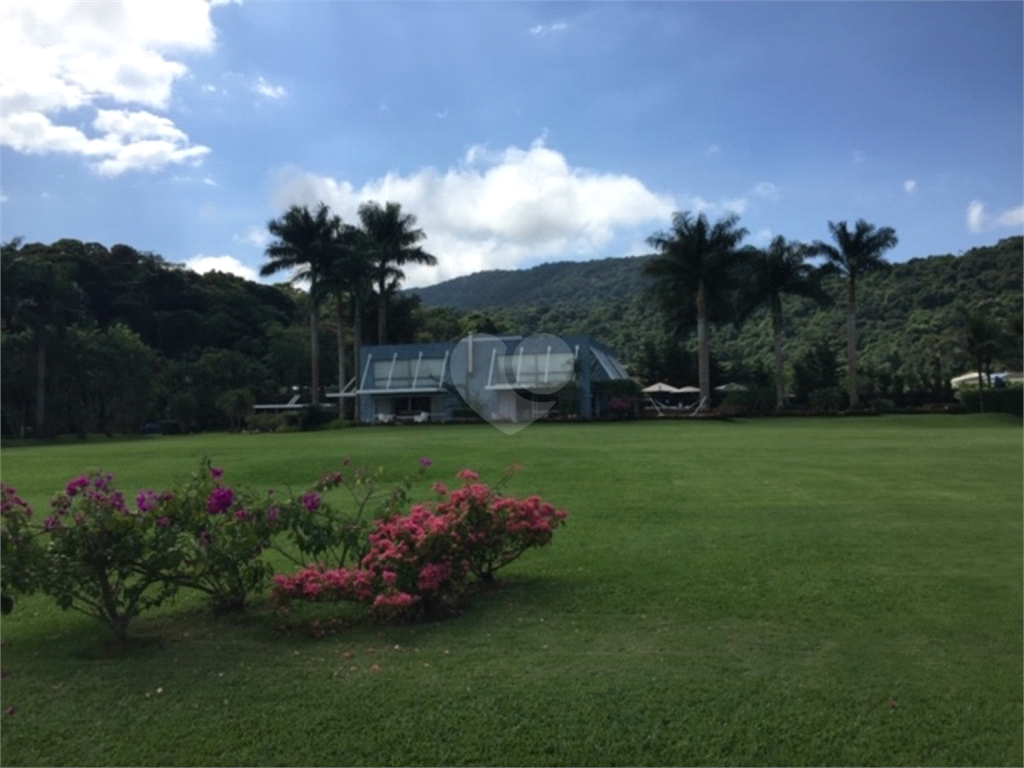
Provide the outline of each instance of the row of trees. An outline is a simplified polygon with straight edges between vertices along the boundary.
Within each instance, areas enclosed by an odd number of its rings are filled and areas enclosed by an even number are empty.
[[[896,232],[890,227],[878,228],[860,219],[851,230],[845,221],[828,223],[835,245],[819,241],[809,244],[790,242],[778,235],[767,249],[740,246],[748,231],[738,226],[739,216],[729,215],[711,224],[702,212],[695,218],[685,211],[674,214],[671,231],[653,234],[647,241],[659,254],[646,265],[646,273],[655,279],[653,290],[673,331],[686,334],[696,325],[699,346],[698,375],[702,401],[711,402],[709,322],[742,321],[758,309],[766,306],[772,319],[776,408],[781,410],[785,403],[782,346],[782,297],[787,294],[806,297],[826,307],[833,301],[820,284],[826,274],[837,273],[847,282],[847,385],[851,409],[858,407],[856,309],[858,280],[866,273],[884,264],[883,254],[897,244]],[[824,266],[815,269],[807,260],[818,255],[825,258]]]
[[[398,290],[405,275],[402,267],[409,264],[436,265],[438,259],[418,246],[427,236],[415,226],[416,216],[402,212],[399,204],[390,201],[383,206],[371,200],[358,209],[359,225],[347,224],[322,201],[314,212],[305,206],[292,206],[281,217],[270,222],[267,228],[276,239],[266,247],[267,261],[259,271],[263,277],[290,270],[293,282],[308,282],[310,300],[311,400],[314,407],[319,406],[319,314],[324,301],[333,300],[337,334],[339,387],[346,383],[344,342],[348,317],[352,317],[353,360],[358,367],[362,309],[372,292],[376,292],[378,312],[378,344],[387,343],[387,303]],[[339,416],[344,418],[344,398],[339,398]]]

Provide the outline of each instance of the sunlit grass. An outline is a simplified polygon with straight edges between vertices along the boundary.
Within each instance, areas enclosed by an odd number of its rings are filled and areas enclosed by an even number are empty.
[[[539,426],[508,437],[487,426],[377,428],[285,435],[207,435],[3,450],[2,476],[39,508],[66,480],[88,466],[113,470],[127,492],[168,485],[208,453],[234,483],[301,487],[348,456],[371,466],[384,465],[393,480],[413,470],[421,455],[435,459],[427,480],[448,479],[467,465],[493,480],[513,461],[526,465],[510,489],[539,493],[572,513],[550,547],[527,554],[460,616],[428,624],[380,627],[346,620],[320,639],[300,630],[280,631],[281,620],[264,610],[214,621],[196,600],[184,600],[136,627],[145,642],[125,655],[109,656],[100,626],[32,597],[3,619],[2,706],[18,708],[1,722],[4,764],[304,764],[964,764],[1019,765],[1022,761],[1022,456],[1020,420],[993,415]]]

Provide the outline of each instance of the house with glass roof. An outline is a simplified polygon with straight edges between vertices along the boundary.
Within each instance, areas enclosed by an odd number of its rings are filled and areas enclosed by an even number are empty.
[[[361,348],[358,377],[350,382],[340,396],[359,398],[361,421],[369,423],[449,421],[474,413],[492,421],[527,422],[555,413],[589,419],[600,415],[602,404],[599,382],[631,379],[612,349],[586,336],[561,337],[545,334],[527,337],[472,334],[456,342],[371,346]]]

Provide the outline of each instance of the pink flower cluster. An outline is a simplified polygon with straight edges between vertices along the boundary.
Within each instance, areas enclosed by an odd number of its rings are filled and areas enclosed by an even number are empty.
[[[229,509],[234,501],[234,493],[231,488],[219,487],[213,490],[208,499],[207,504],[207,509],[210,514],[219,514]]]
[[[25,500],[21,498],[14,487],[0,483],[0,516],[7,516],[17,511],[22,513],[26,518],[30,518],[33,514],[33,510]]]
[[[290,576],[279,574],[273,577],[273,598],[281,602],[298,598],[309,600],[356,600],[362,602],[367,602],[373,599],[376,574],[370,570],[355,568],[351,569],[345,568],[328,569],[315,565],[311,565]]]

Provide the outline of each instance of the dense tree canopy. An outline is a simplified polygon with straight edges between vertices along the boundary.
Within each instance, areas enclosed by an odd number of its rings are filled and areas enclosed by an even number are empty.
[[[136,432],[154,423],[187,430],[239,428],[249,404],[282,402],[308,391],[311,381],[310,294],[289,284],[263,285],[217,271],[201,275],[126,245],[107,246],[67,239],[50,244],[11,242],[0,247],[1,422],[4,436]],[[865,397],[922,398],[948,396],[949,378],[979,368],[1020,370],[1024,238],[1016,237],[962,254],[916,259],[862,275],[857,286],[859,390]],[[418,291],[394,293],[387,302],[388,340],[397,343],[455,340],[467,332],[589,334],[614,347],[635,376],[682,385],[698,382],[698,339],[669,332],[660,308],[649,300],[644,266],[651,256],[549,265],[514,273],[483,273]],[[843,353],[847,284],[842,275],[831,275],[820,284],[835,303],[824,309],[812,298],[784,293],[779,300],[785,325],[782,347],[787,391],[803,402],[816,390],[835,390],[847,377]],[[709,329],[709,375],[712,386],[732,380],[757,386],[770,386],[774,359],[772,308],[767,304],[740,324],[723,323]],[[365,286],[357,308],[351,286],[341,288],[344,315],[339,324],[335,299],[320,305],[316,318],[341,329],[345,339],[375,344],[379,297]],[[352,345],[325,345],[320,386],[334,385],[339,363],[355,374]],[[500,297],[520,295],[529,298],[514,306],[496,304],[490,280],[501,286]],[[433,297],[463,296],[447,308]],[[973,333],[968,317],[980,318],[984,327]]]

